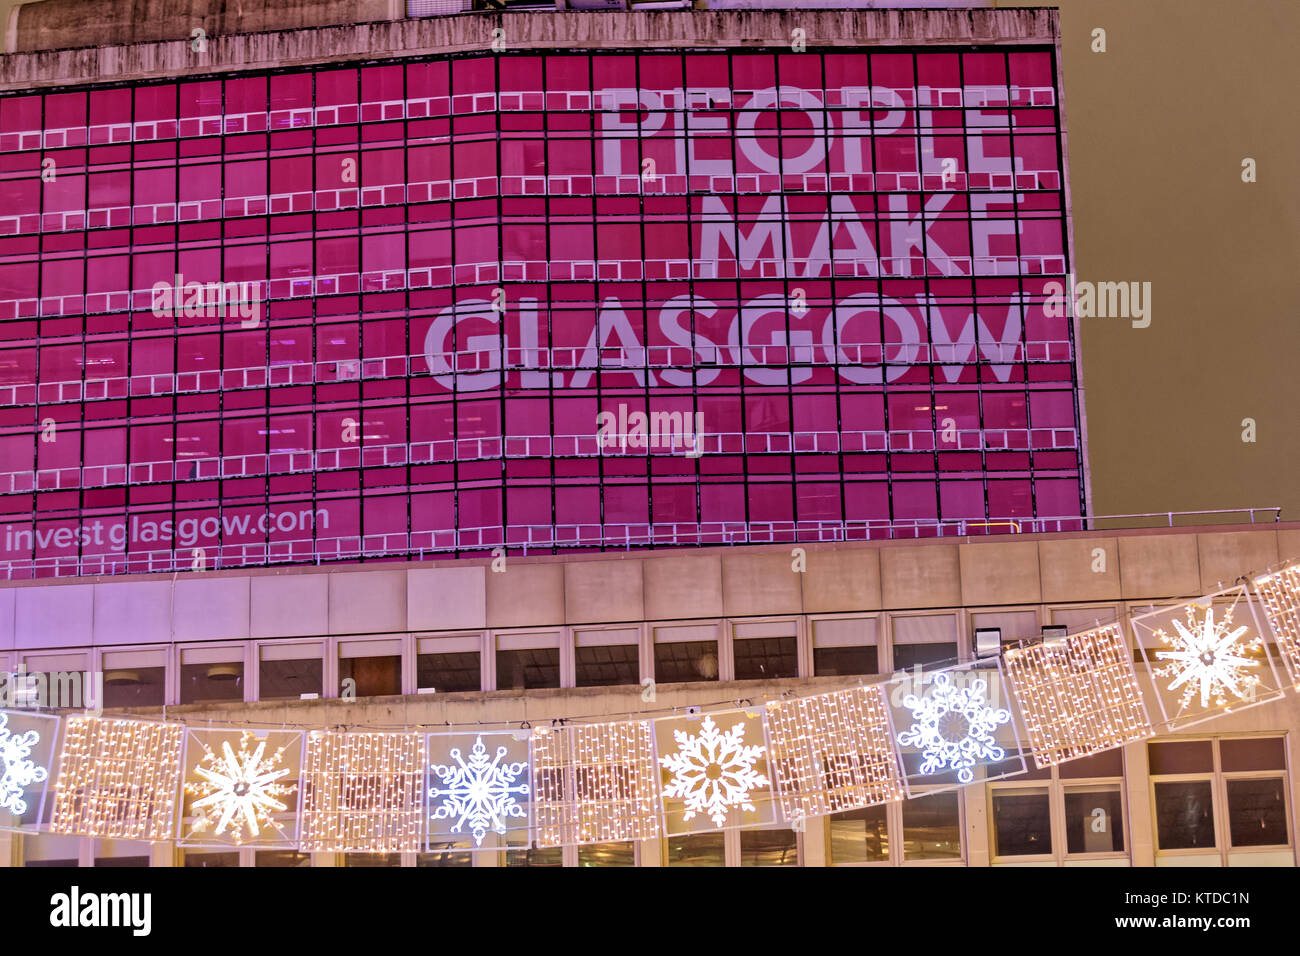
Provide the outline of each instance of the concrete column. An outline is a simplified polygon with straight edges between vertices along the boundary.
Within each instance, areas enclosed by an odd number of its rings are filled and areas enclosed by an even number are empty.
[[[966,852],[967,865],[974,867],[986,867],[990,865],[991,853],[990,849],[988,817],[988,790],[986,785],[977,784],[961,788],[964,809]]]
[[[806,867],[824,867],[829,865],[827,846],[828,818],[824,817],[813,817],[805,820],[804,830],[801,835],[802,845],[802,865]]]
[[[1149,786],[1147,747],[1145,741],[1126,745],[1124,763],[1127,797],[1128,835],[1130,843],[1131,865],[1136,866],[1153,866],[1155,862],[1154,845],[1153,816]]]

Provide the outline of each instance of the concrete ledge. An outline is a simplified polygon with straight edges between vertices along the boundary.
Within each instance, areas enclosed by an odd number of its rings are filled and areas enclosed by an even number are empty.
[[[794,544],[507,558],[504,572],[491,571],[492,559],[275,567],[187,573],[0,581],[0,649],[38,648],[482,630],[486,628],[536,628],[816,614],[1150,601],[1199,595],[1300,558],[1300,522],[1279,525],[1160,529],[967,538],[798,545],[805,551],[806,571],[795,571]]]
[[[206,53],[193,52],[188,38],[12,53],[0,57],[0,91],[288,67],[323,63],[490,50],[494,29],[504,29],[508,48],[569,50],[771,46],[789,46],[792,27],[805,29],[808,47],[1001,44],[1055,44],[1058,32],[1058,13],[1051,9],[899,10],[781,10],[606,12],[533,12],[468,14],[254,33],[208,34]],[[16,49],[29,50],[24,44],[41,42],[40,31],[25,37],[20,14]],[[88,30],[86,40],[103,39],[104,31]],[[52,40],[63,34],[47,30]]]

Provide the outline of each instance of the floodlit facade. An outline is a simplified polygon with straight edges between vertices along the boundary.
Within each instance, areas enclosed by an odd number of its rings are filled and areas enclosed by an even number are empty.
[[[975,659],[977,630],[1006,646],[1121,621],[1300,557],[1300,527],[1242,512],[1242,526],[1118,529],[1092,520],[1077,327],[1051,300],[1073,271],[1067,141],[1055,13],[1044,10],[711,10],[479,13],[434,9],[295,7],[283,22],[135,21],[110,17],[106,46],[79,49],[69,5],[50,0],[18,11],[0,73],[0,656],[50,693],[72,682],[110,713],[287,730],[489,727],[517,742],[562,720],[735,708]],[[416,852],[337,852],[307,831],[295,847],[190,840],[196,801],[182,800],[178,837],[148,842],[45,833],[0,835],[0,857],[15,865],[1294,865],[1290,696],[1185,731],[1023,774],[981,766],[971,784],[916,789],[901,801],[779,825],[530,849],[526,828],[476,844],[445,832]]]

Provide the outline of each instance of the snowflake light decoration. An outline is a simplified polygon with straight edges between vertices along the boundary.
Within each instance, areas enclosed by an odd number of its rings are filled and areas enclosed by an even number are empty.
[[[504,745],[499,747],[491,760],[479,734],[470,752],[468,764],[463,758],[460,748],[452,748],[449,753],[459,766],[435,765],[431,768],[446,786],[430,788],[429,795],[433,798],[443,798],[432,815],[434,820],[458,817],[450,831],[461,832],[467,822],[478,846],[484,837],[489,829],[501,834],[506,833],[506,819],[527,817],[515,795],[528,796],[530,785],[516,781],[527,768],[527,762],[502,762],[508,751]]]
[[[959,782],[965,784],[973,781],[972,767],[981,761],[995,762],[1006,758],[1005,750],[996,744],[993,733],[998,726],[1010,720],[1010,711],[990,706],[987,698],[988,686],[984,679],[977,678],[967,687],[956,687],[947,673],[935,675],[931,689],[923,695],[907,694],[902,705],[912,712],[913,725],[898,735],[899,744],[920,749],[924,758],[920,770],[922,774],[932,774],[946,767],[956,772]]]
[[[203,779],[199,782],[187,782],[184,789],[197,798],[193,803],[194,819],[191,829],[196,834],[211,830],[215,836],[221,836],[229,829],[235,845],[243,845],[246,827],[250,838],[257,838],[265,827],[284,832],[272,815],[288,808],[281,798],[293,793],[297,786],[278,782],[292,770],[283,766],[284,746],[265,757],[266,742],[261,740],[250,754],[249,746],[256,738],[251,732],[243,732],[237,754],[228,741],[223,741],[220,755],[204,744],[205,753],[193,772]]]
[[[26,788],[32,784],[46,780],[47,770],[30,759],[33,747],[40,742],[40,734],[33,729],[19,735],[12,733],[7,726],[8,716],[0,712],[0,760],[4,765],[3,775],[0,779],[0,808],[8,810],[16,816],[21,816],[29,807],[24,797]]]
[[[1195,605],[1189,605],[1186,610],[1187,625],[1175,619],[1171,623],[1176,633],[1172,636],[1161,628],[1154,634],[1172,649],[1156,651],[1156,659],[1168,662],[1153,670],[1157,676],[1174,678],[1166,687],[1171,692],[1182,689],[1181,704],[1184,709],[1199,695],[1201,709],[1208,708],[1212,697],[1218,706],[1228,704],[1228,693],[1239,700],[1253,699],[1260,677],[1245,672],[1249,669],[1259,667],[1260,662],[1243,655],[1262,646],[1259,636],[1241,641],[1249,629],[1245,626],[1231,628],[1232,610],[1225,610],[1222,621],[1216,622],[1213,606],[1205,607],[1202,620]]]
[[[718,828],[724,825],[730,806],[757,813],[752,797],[753,790],[771,785],[768,778],[754,769],[755,762],[763,757],[765,749],[762,745],[744,745],[745,724],[738,721],[729,731],[721,732],[710,716],[703,717],[700,735],[689,734],[684,730],[674,730],[673,735],[678,745],[678,752],[660,758],[660,764],[674,774],[662,797],[682,799],[686,804],[682,819],[689,822],[697,813],[709,815]]]

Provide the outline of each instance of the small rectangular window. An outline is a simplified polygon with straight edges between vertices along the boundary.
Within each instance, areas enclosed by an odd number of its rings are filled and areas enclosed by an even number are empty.
[[[655,680],[660,683],[668,683],[718,680],[718,645],[716,637],[716,625],[688,625],[660,627],[655,629]]]
[[[1125,848],[1124,838],[1122,793],[1119,784],[1113,785],[1066,787],[1064,793],[1064,807],[1068,854],[1122,852]]]
[[[1212,743],[1209,739],[1195,741],[1174,741],[1154,742],[1147,744],[1150,775],[1165,775],[1203,773],[1213,773],[1213,754]]]
[[[953,615],[896,616],[892,619],[894,671],[908,670],[918,666],[929,667],[946,663],[956,663],[958,656],[956,619]]]
[[[1048,790],[1044,788],[995,789],[992,796],[995,840],[994,855],[1001,857],[1051,854],[1052,848],[1050,801]]]
[[[740,831],[741,866],[798,866],[797,835],[793,829],[749,829]]]
[[[725,867],[725,854],[724,833],[719,832],[667,837],[666,842],[666,865],[671,866],[698,867]]]
[[[834,814],[829,817],[830,861],[832,865],[855,863],[882,862],[889,859],[889,839],[886,808],[883,804],[861,809]]]
[[[1212,785],[1209,780],[1192,781],[1156,781],[1154,785],[1158,849],[1163,850],[1188,849],[1212,849],[1216,846]]]
[[[958,791],[925,795],[904,801],[902,806],[903,826],[903,848],[905,860],[961,859],[961,829]]]
[[[636,629],[578,631],[575,635],[575,682],[577,687],[627,685],[640,683],[638,634]]]
[[[1288,844],[1286,804],[1283,779],[1279,777],[1263,778],[1229,779],[1226,783],[1230,837],[1232,847],[1280,846]]]
[[[586,845],[578,847],[578,866],[583,867],[635,867],[635,845],[631,842],[612,842]]]
[[[841,676],[874,674],[879,672],[876,618],[819,620],[813,622],[813,663],[815,676]]]

